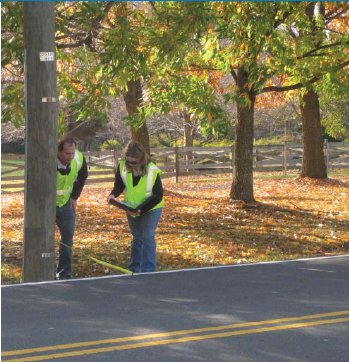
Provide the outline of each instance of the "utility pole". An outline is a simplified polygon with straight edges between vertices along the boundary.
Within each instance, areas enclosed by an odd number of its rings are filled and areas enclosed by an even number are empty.
[[[55,226],[55,217],[57,141],[57,92],[55,42],[55,2],[24,2],[24,43],[25,83],[26,139],[25,192],[24,235],[23,258],[23,271],[22,276],[23,282],[35,282],[49,280],[53,280],[55,259],[54,254]]]

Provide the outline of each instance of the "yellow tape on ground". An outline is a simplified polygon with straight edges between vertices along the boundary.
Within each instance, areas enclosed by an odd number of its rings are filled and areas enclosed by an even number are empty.
[[[133,274],[130,270],[126,269],[123,268],[106,262],[90,256],[84,255],[88,258],[94,261],[99,264],[107,267],[111,269],[114,269],[126,274]]]
[[[82,253],[83,256],[99,264],[115,270],[117,270],[125,274],[129,274],[131,275],[134,273],[129,270],[106,262],[93,257]],[[58,241],[58,243],[63,245],[68,248],[72,249],[73,248],[64,243],[60,241]]]

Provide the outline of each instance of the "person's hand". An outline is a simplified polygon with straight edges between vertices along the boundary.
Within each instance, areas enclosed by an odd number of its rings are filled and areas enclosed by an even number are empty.
[[[75,200],[71,198],[70,199],[70,206],[74,211],[75,212],[77,204],[77,200]]]
[[[127,210],[127,213],[131,216],[136,217],[141,215],[141,214],[140,210],[134,211]]]
[[[114,200],[115,198],[116,197],[112,194],[110,194],[107,199],[107,202],[110,203],[110,200]]]

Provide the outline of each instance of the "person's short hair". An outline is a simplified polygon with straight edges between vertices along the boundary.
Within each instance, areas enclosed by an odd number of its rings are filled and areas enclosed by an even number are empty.
[[[74,145],[76,145],[76,141],[71,137],[66,137],[68,138],[63,138],[63,139],[59,141],[58,146],[58,150],[60,153],[63,149],[65,144],[67,144],[71,146]]]
[[[127,157],[131,157],[137,159],[140,165],[141,173],[144,175],[146,172],[146,165],[150,162],[150,158],[146,152],[144,147],[140,142],[134,141],[130,141],[126,146],[124,150],[124,154],[125,158]],[[126,166],[127,168],[127,164],[126,162]]]

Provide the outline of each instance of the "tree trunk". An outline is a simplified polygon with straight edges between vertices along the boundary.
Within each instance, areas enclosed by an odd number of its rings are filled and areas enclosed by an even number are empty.
[[[323,139],[321,127],[320,108],[318,96],[314,90],[307,91],[301,100],[301,115],[303,131],[303,159],[302,164],[301,177],[318,178],[322,179],[327,178],[327,171],[323,149]],[[310,3],[306,9],[306,13],[312,25],[313,30],[317,27],[316,20],[315,10],[316,4],[314,3]],[[324,16],[324,7],[320,5],[319,11]]]
[[[255,201],[253,193],[253,148],[254,126],[254,112],[255,96],[253,92],[247,90],[248,74],[241,66],[237,72],[237,83],[239,94],[242,96],[248,96],[248,104],[240,104],[238,101],[237,110],[237,120],[236,139],[235,150],[234,169],[233,180],[231,188],[230,197],[233,200],[241,200],[247,202],[253,202]]]
[[[133,141],[137,141],[141,143],[144,147],[149,156],[150,154],[150,147],[149,134],[148,129],[146,123],[139,127],[140,128],[131,127],[131,136]]]
[[[190,114],[186,112],[184,112],[184,146],[187,147],[193,147],[194,132],[193,127],[191,123],[190,116]]]
[[[320,107],[317,93],[313,91],[309,91],[302,97],[301,104],[301,115],[303,130],[303,157],[302,168],[300,176],[302,177],[317,178],[327,178],[327,172],[323,148],[323,139],[320,118]]]
[[[124,99],[126,106],[127,111],[129,116],[131,116],[139,112],[138,107],[141,107],[143,102],[142,92],[142,88],[140,78],[135,81],[130,81],[127,83],[128,89],[124,95]],[[144,123],[138,128],[132,126],[130,127],[132,140],[140,142],[144,147],[148,154],[150,154],[150,148],[149,135],[146,123]]]

